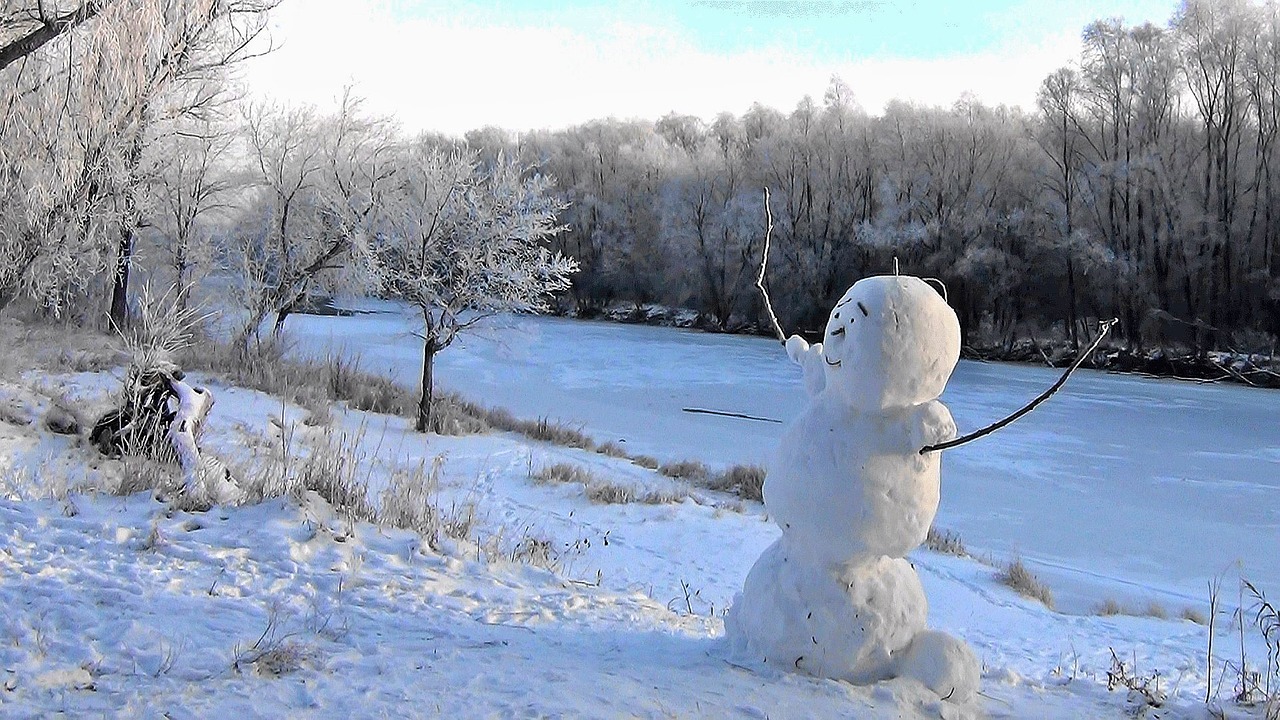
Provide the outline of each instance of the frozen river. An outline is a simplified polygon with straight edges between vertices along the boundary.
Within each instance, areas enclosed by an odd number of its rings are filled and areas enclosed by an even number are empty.
[[[1108,596],[1129,604],[1158,601],[1174,612],[1187,604],[1207,602],[1206,583],[1220,575],[1232,595],[1242,574],[1277,598],[1280,586],[1280,392],[1227,385],[1201,385],[1080,370],[1056,396],[1014,425],[945,455],[939,526],[959,532],[972,553],[1001,559],[1017,553],[1053,587],[1063,610],[1085,610]],[[504,318],[437,355],[436,382],[482,404],[506,407],[521,417],[546,417],[583,428],[597,439],[622,442],[631,451],[669,460],[695,458],[713,465],[766,462],[784,425],[686,412],[684,408],[700,408],[788,421],[805,402],[799,374],[775,340],[661,328],[545,318]],[[308,353],[339,349],[361,356],[364,370],[387,372],[406,385],[416,385],[422,356],[412,316],[391,312],[344,318],[291,316],[290,333]],[[1061,371],[1031,366],[961,362],[943,397],[963,434],[1006,415],[1051,385]]]

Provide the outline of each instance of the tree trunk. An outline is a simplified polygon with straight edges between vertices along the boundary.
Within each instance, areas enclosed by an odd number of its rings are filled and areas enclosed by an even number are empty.
[[[98,15],[110,3],[105,0],[97,0],[84,3],[74,10],[47,19],[26,35],[12,40],[0,48],[0,70],[36,51],[59,36],[74,29]]]
[[[115,326],[119,328],[125,328],[128,312],[127,299],[134,243],[134,230],[130,228],[122,232],[118,253],[116,269],[114,274],[110,312],[110,317]]]
[[[434,429],[431,408],[433,393],[433,368],[434,356],[438,350],[433,339],[426,339],[424,343],[421,389],[421,394],[417,412],[416,431],[421,432],[427,432]]]
[[[277,339],[280,337],[285,321],[293,310],[294,303],[290,303],[277,311],[276,317],[273,325],[272,336]]]
[[[117,261],[113,282],[110,316],[116,327],[123,328],[127,320],[127,301],[131,267],[138,229],[143,221],[135,194],[140,183],[138,176],[145,144],[149,103],[144,101],[139,108],[137,127],[128,158],[128,165],[130,186],[125,188],[123,195],[125,204]]]

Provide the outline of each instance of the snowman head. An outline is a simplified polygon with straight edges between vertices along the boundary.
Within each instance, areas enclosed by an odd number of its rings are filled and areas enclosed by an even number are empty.
[[[858,281],[844,295],[831,312],[825,332],[823,348],[827,392],[836,394],[853,407],[869,410],[916,405],[936,398],[941,394],[958,360],[960,347],[960,329],[956,314],[934,288],[918,278],[909,276],[875,276]]]

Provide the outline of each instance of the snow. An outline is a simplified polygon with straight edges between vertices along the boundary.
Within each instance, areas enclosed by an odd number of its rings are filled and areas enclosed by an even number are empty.
[[[0,716],[270,716],[894,718],[953,717],[956,709],[910,680],[862,687],[785,672],[738,658],[724,639],[723,614],[756,558],[781,536],[760,505],[693,488],[683,502],[600,506],[585,499],[581,486],[536,484],[529,479],[541,467],[567,461],[638,489],[669,489],[672,481],[622,460],[503,435],[448,438],[415,434],[408,420],[334,409],[331,428],[306,426],[306,411],[263,394],[192,376],[217,397],[200,446],[234,466],[259,454],[344,434],[374,498],[397,467],[442,458],[437,502],[446,508],[475,503],[474,541],[444,542],[434,551],[415,533],[347,521],[313,496],[187,514],[142,493],[124,497],[73,488],[108,481],[120,468],[80,442],[42,430],[40,421],[58,396],[89,416],[108,408],[123,372],[0,379],[0,397],[36,420],[27,426],[0,419],[0,644]],[[1239,556],[1265,589],[1280,587],[1274,560],[1253,553],[1276,528],[1275,512],[1260,501],[1277,483],[1274,396],[1242,388],[1195,386],[1082,373],[1049,403],[1015,427],[945,457],[940,524],[959,530],[978,555],[1012,549],[1068,568],[1056,579],[1087,576],[1089,591],[1183,598],[1206,609],[1203,582]],[[580,424],[593,434],[666,459],[701,458],[715,464],[764,460],[781,432],[780,425],[682,413],[693,404],[791,420],[803,405],[800,374],[776,342],[631,326],[516,317],[485,339],[466,339],[438,356],[440,381],[483,402]],[[965,640],[983,662],[981,713],[993,718],[1125,717],[1133,707],[1124,692],[1105,688],[1113,650],[1139,675],[1159,674],[1168,718],[1204,718],[1206,628],[1185,620],[1052,612],[998,584],[992,566],[919,550],[908,556],[930,601],[927,623]],[[362,367],[415,378],[419,351],[410,316],[388,313],[347,318],[296,318],[300,349],[321,352],[331,335],[363,353]],[[1052,381],[1055,371],[961,363],[945,397],[963,430],[1003,414]],[[1064,481],[1090,472],[1105,480],[1107,502],[1075,496]],[[541,565],[510,561],[525,539],[547,541],[550,551]],[[1175,496],[1149,494],[1157,479],[1137,471],[1147,466],[1181,478]],[[1261,709],[1231,705],[1230,676],[1217,691],[1231,717],[1261,717]],[[1219,618],[1215,687],[1232,632],[1227,615]],[[1041,541],[1069,536],[1062,548]]]

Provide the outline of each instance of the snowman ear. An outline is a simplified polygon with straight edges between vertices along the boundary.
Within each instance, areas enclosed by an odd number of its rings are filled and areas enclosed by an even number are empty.
[[[947,290],[944,282],[936,278],[921,278],[927,283],[936,285],[945,302],[949,302]]]

